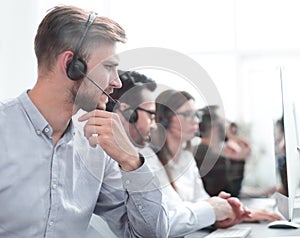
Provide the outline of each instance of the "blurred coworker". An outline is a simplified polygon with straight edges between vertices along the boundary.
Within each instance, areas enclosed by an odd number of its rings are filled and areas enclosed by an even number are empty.
[[[213,111],[209,112],[203,110],[202,120],[199,124],[199,128],[201,136],[201,142],[197,148],[195,156],[196,161],[205,189],[211,197],[222,191],[228,192],[234,196],[239,196],[241,186],[243,179],[245,160],[245,156],[233,159],[226,157],[222,154],[223,147],[225,143],[224,141],[225,137],[225,129],[224,124],[219,116]],[[233,148],[230,153],[234,153]],[[235,153],[241,152],[236,151]]]
[[[196,162],[206,191],[212,196],[219,193],[221,191],[226,191],[234,196],[238,196],[240,191],[243,178],[244,167],[246,155],[250,152],[250,147],[244,138],[239,139],[238,135],[230,135],[230,136],[240,148],[239,150],[230,149],[232,150],[226,154],[233,154],[234,159],[228,158],[222,152],[222,146],[225,143],[224,138],[226,137],[225,133],[224,122],[214,109],[207,107],[202,112],[201,121],[199,124],[199,128],[201,136],[201,142],[197,149],[195,156]],[[267,220],[272,221],[282,219],[277,214],[264,210],[253,209],[252,211],[252,219],[244,219],[248,221]]]

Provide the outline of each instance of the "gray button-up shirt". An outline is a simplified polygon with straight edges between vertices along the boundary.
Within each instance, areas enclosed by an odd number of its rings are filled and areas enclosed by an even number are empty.
[[[158,182],[148,168],[146,162],[137,170],[130,172],[125,172],[120,169],[117,163],[113,160],[98,146],[94,148],[89,146],[79,129],[71,123],[63,136],[54,147],[51,137],[52,128],[31,101],[26,91],[19,97],[0,104],[0,237],[11,238],[75,238],[83,237],[93,212],[102,216],[108,223],[115,234],[119,237],[166,237],[168,230],[167,216],[162,201],[161,192],[158,188]]]

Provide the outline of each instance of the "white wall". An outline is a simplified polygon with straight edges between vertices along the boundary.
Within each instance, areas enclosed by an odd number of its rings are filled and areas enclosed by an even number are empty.
[[[126,29],[128,37],[128,43],[119,49],[124,51],[140,47],[163,47],[178,51],[197,61],[209,74],[220,93],[224,105],[226,117],[245,125],[250,125],[253,133],[247,134],[257,152],[256,157],[269,158],[272,154],[270,137],[263,142],[255,137],[255,132],[259,131],[262,135],[270,135],[269,123],[260,119],[267,106],[276,110],[276,103],[272,101],[272,97],[276,98],[280,95],[269,94],[272,90],[272,70],[260,70],[266,67],[274,69],[279,66],[286,66],[294,89],[299,88],[299,79],[294,75],[299,75],[300,49],[300,3],[296,0],[246,0],[242,1],[232,0],[191,0],[187,1],[165,0],[142,1],[138,0],[125,1],[109,0],[96,1],[92,0],[51,0],[29,0],[25,1],[11,0],[5,2],[1,8],[0,21],[2,32],[0,40],[1,70],[2,74],[1,78],[0,99],[16,96],[26,89],[30,88],[34,85],[36,78],[36,62],[33,49],[33,41],[38,24],[48,9],[57,4],[70,4],[93,10],[116,20]],[[255,164],[263,172],[258,174],[261,184],[269,184],[272,171],[263,171],[266,162]],[[153,78],[159,82],[167,79],[164,74],[159,75],[156,71]],[[263,152],[258,148],[265,148],[268,153]],[[260,102],[269,102],[267,105]],[[250,102],[250,98],[256,99]]]
[[[1,16],[0,25],[2,32],[0,40],[0,63],[1,77],[0,98],[4,98],[16,96],[29,87],[35,82],[36,69],[34,57],[33,44],[33,38],[35,33],[37,17],[35,9],[35,5],[33,0],[28,1],[24,1],[10,0],[12,1],[7,1],[1,9]]]

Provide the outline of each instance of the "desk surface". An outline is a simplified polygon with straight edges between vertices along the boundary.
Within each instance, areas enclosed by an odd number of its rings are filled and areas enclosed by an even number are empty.
[[[281,238],[288,237],[292,237],[296,238],[296,237],[300,238],[300,229],[272,229],[267,227],[268,222],[263,222],[259,223],[245,223],[236,225],[236,227],[251,227],[251,233],[246,237],[249,238],[262,238],[281,237]],[[208,233],[208,231],[201,230],[193,233],[187,236],[184,237],[188,238],[204,238]]]
[[[266,238],[279,237],[283,238],[288,237],[300,238],[300,228],[298,229],[288,229],[268,228],[267,226],[269,222],[261,222],[257,223],[245,223],[237,224],[236,227],[250,227],[251,229],[251,233],[246,237],[249,238]],[[274,212],[275,204],[275,200],[273,199],[245,199],[247,200],[242,199],[243,204],[250,208],[251,209],[260,209],[273,210]],[[184,237],[188,238],[204,238],[210,232],[207,230],[202,230],[193,233],[187,236]]]

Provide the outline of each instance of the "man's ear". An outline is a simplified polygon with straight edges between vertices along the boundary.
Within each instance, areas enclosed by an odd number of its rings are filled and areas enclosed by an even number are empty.
[[[60,66],[62,70],[62,72],[63,70],[68,78],[67,72],[67,68],[69,63],[72,61],[74,54],[72,51],[64,51],[59,57],[60,61],[58,62],[60,62]]]

